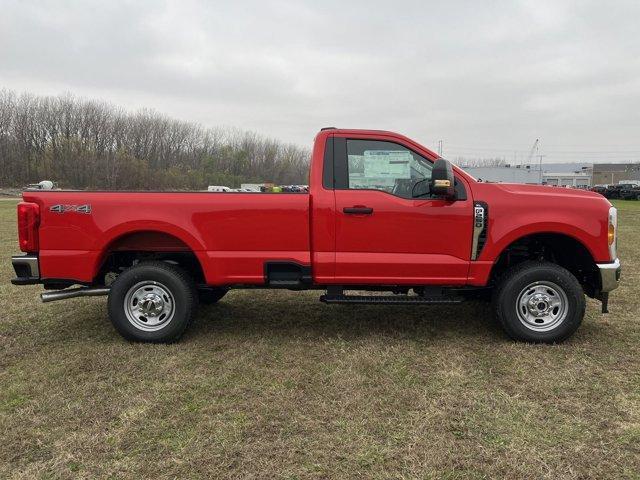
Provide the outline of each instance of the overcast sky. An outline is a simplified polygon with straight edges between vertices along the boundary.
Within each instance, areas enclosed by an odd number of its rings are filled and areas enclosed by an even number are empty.
[[[212,126],[227,125],[250,129],[289,142],[308,146],[319,127],[327,126],[386,129],[401,132],[434,149],[442,138],[445,157],[505,156],[511,161],[516,150],[521,161],[537,137],[546,161],[640,160],[640,1],[417,1],[413,2],[279,1],[46,1],[0,0],[0,87],[42,94],[70,93],[107,100],[131,109],[149,107],[171,116]]]

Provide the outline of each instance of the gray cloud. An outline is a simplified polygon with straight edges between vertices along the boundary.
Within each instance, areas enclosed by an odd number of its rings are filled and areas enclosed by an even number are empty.
[[[0,0],[0,87],[51,94],[67,91],[111,101],[129,108],[151,107],[173,116],[210,125],[232,125],[255,130],[284,140],[308,145],[318,128],[328,125],[396,130],[432,146],[443,138],[446,155],[522,155],[539,136],[547,161],[640,159],[640,142],[637,138],[640,123],[640,42],[637,34],[638,2],[553,1],[435,2],[242,1],[234,2],[190,1],[29,2]],[[604,159],[599,152],[612,152]]]

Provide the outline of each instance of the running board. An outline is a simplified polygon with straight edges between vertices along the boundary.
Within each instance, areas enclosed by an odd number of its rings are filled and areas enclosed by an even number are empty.
[[[388,296],[377,296],[373,295],[367,296],[345,295],[322,295],[319,301],[330,304],[393,304],[398,305],[431,304],[455,304],[462,303],[463,298],[455,296],[445,296],[427,297],[415,295],[415,296],[398,295]]]
[[[302,289],[305,285],[299,280],[270,280],[267,285],[271,288],[281,288],[298,289]]]

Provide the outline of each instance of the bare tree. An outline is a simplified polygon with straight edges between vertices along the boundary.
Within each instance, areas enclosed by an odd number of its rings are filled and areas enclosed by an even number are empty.
[[[457,157],[452,160],[457,166],[466,168],[477,167],[496,167],[503,166],[507,165],[506,159],[497,157],[495,158],[475,158]]]
[[[18,94],[9,90],[0,90],[0,186],[20,186],[46,178],[55,179],[62,187],[104,189],[202,189],[212,183],[239,186],[240,182],[306,183],[310,154],[309,150],[234,128],[205,128],[198,124],[175,120],[148,109],[130,113],[105,102],[83,99],[67,94],[55,97]]]

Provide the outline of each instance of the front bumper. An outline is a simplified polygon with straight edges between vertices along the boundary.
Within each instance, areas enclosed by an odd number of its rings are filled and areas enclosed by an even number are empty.
[[[38,259],[37,255],[26,254],[28,255],[12,256],[12,264],[17,277],[12,279],[11,283],[15,285],[29,285],[41,283]]]
[[[621,273],[621,265],[619,260],[617,257],[614,262],[608,263],[597,264],[600,273],[601,285],[600,293],[607,293],[617,288],[619,284]]]

